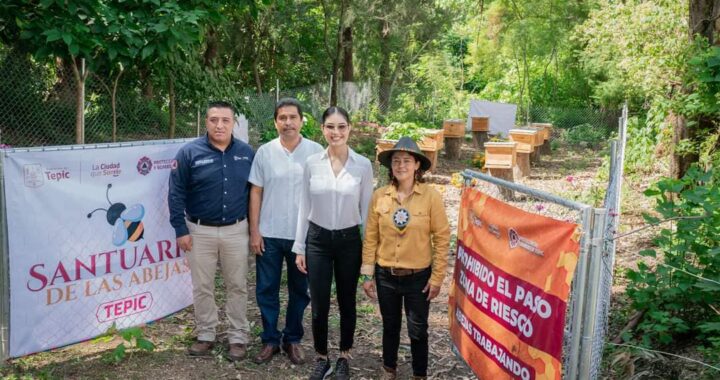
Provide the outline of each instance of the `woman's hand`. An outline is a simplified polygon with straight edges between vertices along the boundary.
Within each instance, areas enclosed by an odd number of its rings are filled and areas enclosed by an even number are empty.
[[[429,301],[437,297],[440,291],[440,287],[438,286],[431,285],[429,281],[423,290],[423,293],[428,293],[427,296],[427,300]]]
[[[366,280],[368,281],[364,281],[362,285],[365,293],[368,297],[374,300],[378,299],[377,298],[377,295],[375,281],[373,280]]]
[[[296,254],[296,258],[295,262],[298,269],[298,270],[304,274],[307,274],[306,264],[305,255],[302,255]]]

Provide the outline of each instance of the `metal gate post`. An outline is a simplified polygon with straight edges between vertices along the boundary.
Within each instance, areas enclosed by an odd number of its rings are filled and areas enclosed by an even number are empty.
[[[587,275],[588,269],[593,227],[593,208],[587,208],[582,211],[582,224],[583,234],[578,265],[576,269],[577,277],[575,281],[572,303],[571,338],[569,350],[565,380],[573,380],[578,379],[580,352],[581,346],[582,327],[585,303],[585,296],[587,284]]]

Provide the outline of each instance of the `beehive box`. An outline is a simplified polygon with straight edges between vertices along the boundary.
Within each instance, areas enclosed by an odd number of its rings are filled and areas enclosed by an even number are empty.
[[[472,131],[479,132],[485,132],[489,131],[489,118],[487,117],[472,117],[471,120],[471,127]]]
[[[423,129],[422,132],[424,136],[422,140],[418,144],[421,150],[437,151],[444,147],[444,130],[436,129]]]
[[[447,119],[449,120],[444,120],[443,124],[444,136],[451,137],[463,137],[465,134],[465,121],[460,119]]]
[[[485,167],[489,169],[511,169],[516,165],[517,149],[517,143],[513,141],[514,142],[487,142],[484,144],[485,150]]]
[[[377,139],[376,142],[376,161],[379,154],[384,151],[390,149],[399,141],[397,140]]]
[[[520,143],[527,144],[533,146],[537,146],[542,145],[543,141],[541,134],[538,130],[528,129],[512,129],[508,132],[511,140]]]
[[[543,138],[544,140],[548,140],[550,139],[553,127],[551,123],[533,123],[532,122],[531,127],[540,129],[541,128],[542,128],[543,134]]]
[[[428,171],[433,172],[435,171],[437,164],[437,160],[438,152],[437,150],[429,151],[423,150],[421,149],[423,153],[431,162],[431,166]]]

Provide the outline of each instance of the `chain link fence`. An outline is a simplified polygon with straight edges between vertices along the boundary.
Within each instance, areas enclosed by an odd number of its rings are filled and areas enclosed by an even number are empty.
[[[92,72],[86,77],[84,85],[79,84],[73,66],[66,61],[39,62],[29,54],[8,49],[0,44],[0,143],[17,147],[47,146],[72,144],[76,142],[76,128],[80,90],[84,90],[82,112],[84,119],[84,143],[98,143],[150,140],[198,136],[204,128],[203,118],[206,102],[193,101],[179,93],[171,103],[170,91],[163,85],[148,93],[144,87],[158,78],[139,78],[137,73],[124,73],[117,81],[113,75],[102,76]],[[273,132],[272,117],[276,99],[284,97],[296,97],[303,105],[307,113],[317,120],[331,101],[331,82],[329,77],[326,82],[300,88],[284,89],[280,80],[266,93],[258,94],[251,90],[238,88],[230,98],[237,108],[248,120],[251,143],[255,144],[269,139]],[[380,106],[380,87],[376,82],[337,82],[336,104],[346,109],[357,119],[375,122],[379,115],[392,114],[400,102],[385,102]],[[570,109],[562,107],[541,107],[533,106],[527,114],[520,112],[517,119],[529,115],[531,122],[550,122],[556,127],[554,131],[558,136],[565,130],[584,125],[604,131],[610,131],[611,120],[617,120],[617,112],[594,109]],[[428,113],[438,120],[448,118],[433,104]],[[440,129],[441,122],[431,124]],[[174,116],[174,131],[170,131]],[[402,92],[399,86],[394,93]]]
[[[595,316],[595,324],[596,328],[594,333],[591,359],[592,363],[590,375],[591,380],[598,378],[606,339],[612,294],[616,245],[615,237],[618,229],[621,210],[621,193],[623,180],[624,156],[627,132],[628,109],[625,105],[619,118],[618,139],[611,142],[610,163],[608,186],[603,205],[606,211],[603,245],[603,253],[601,259],[600,277],[598,283],[599,289],[597,301],[597,312]]]
[[[501,199],[506,203],[527,212],[577,224],[581,226],[582,233],[580,243],[579,260],[572,280],[570,293],[568,297],[563,338],[563,379],[577,379],[578,363],[581,353],[583,325],[585,319],[590,319],[586,308],[584,308],[588,277],[587,278],[593,225],[592,210],[591,206],[564,199],[529,187],[525,185],[508,182],[479,173],[466,170],[463,175],[466,179],[466,186],[471,186],[497,199]]]

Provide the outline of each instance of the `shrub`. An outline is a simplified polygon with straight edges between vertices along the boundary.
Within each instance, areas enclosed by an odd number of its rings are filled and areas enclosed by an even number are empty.
[[[656,266],[649,265],[643,261],[638,262],[637,270],[627,270],[627,277],[629,281],[627,293],[635,309],[646,310],[644,318],[637,328],[644,344],[660,343],[666,345],[681,337],[694,339],[705,348],[706,353],[720,354],[720,303],[720,285],[716,284],[720,276],[720,188],[719,183],[720,175],[712,171],[705,172],[693,166],[681,180],[664,179],[645,191],[645,195],[654,198],[658,202],[655,209],[662,219],[679,218],[673,227],[663,228],[654,240],[657,250],[650,249],[639,252],[643,256],[656,258]],[[651,223],[659,223],[659,218],[646,216],[646,220]]]

